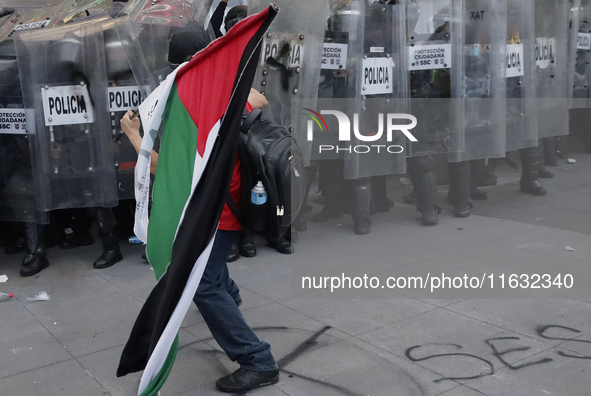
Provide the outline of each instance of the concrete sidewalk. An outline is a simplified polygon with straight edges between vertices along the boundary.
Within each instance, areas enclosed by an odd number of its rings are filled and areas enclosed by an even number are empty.
[[[241,288],[244,316],[260,337],[270,343],[282,370],[279,384],[248,393],[261,396],[338,395],[376,395],[515,396],[526,395],[587,396],[591,394],[591,291],[587,286],[591,279],[591,154],[572,154],[578,164],[555,167],[556,178],[543,182],[550,192],[544,197],[532,197],[517,193],[517,172],[505,168],[498,170],[502,184],[488,189],[490,201],[476,202],[472,217],[456,220],[442,190],[440,198],[444,210],[438,227],[421,227],[416,209],[400,203],[402,194],[409,192],[391,180],[389,196],[397,201],[395,209],[374,219],[370,236],[355,236],[349,216],[322,224],[309,223],[309,231],[300,234],[295,255],[283,256],[271,250],[258,240],[259,256],[230,263],[231,274]],[[100,243],[68,251],[53,248],[49,252],[50,267],[31,279],[18,276],[22,257],[0,254],[0,273],[10,277],[0,290],[15,293],[15,300],[0,303],[0,394],[15,396],[50,396],[136,395],[140,373],[117,379],[115,373],[120,354],[141,307],[155,283],[152,268],[141,259],[142,247],[121,244],[125,260],[108,269],[94,270],[91,265],[101,252]],[[494,273],[576,273],[573,289],[526,290],[514,296],[499,290],[476,290],[470,295],[453,295],[453,299],[433,298],[426,291],[377,289],[367,295],[350,290],[344,299],[326,290],[304,290],[299,287],[301,274],[337,276],[344,271],[357,271],[381,277],[444,272],[451,275]],[[180,332],[181,346],[174,369],[162,391],[162,396],[219,395],[214,386],[215,380],[237,368],[216,345],[196,308],[192,305]],[[51,301],[26,302],[40,290],[50,293]]]

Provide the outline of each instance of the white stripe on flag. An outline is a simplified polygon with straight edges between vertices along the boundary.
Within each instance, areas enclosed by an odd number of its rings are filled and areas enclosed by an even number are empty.
[[[146,98],[139,107],[139,110],[144,132],[144,135],[134,173],[135,177],[134,185],[135,189],[136,207],[134,230],[135,235],[146,244],[147,239],[148,217],[148,211],[150,184],[150,168],[151,152],[153,148],[155,139],[160,126],[169,95],[177,73],[185,64],[186,62],[168,75],[165,81]]]
[[[215,238],[215,234],[206,248],[196,262],[190,275],[185,288],[177,305],[156,346],[144,370],[138,391],[139,396],[156,377],[162,368],[172,345],[199,285],[211,252]]]

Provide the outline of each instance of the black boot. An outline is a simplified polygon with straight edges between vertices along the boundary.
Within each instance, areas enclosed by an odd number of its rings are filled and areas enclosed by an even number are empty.
[[[97,224],[99,231],[99,235],[103,245],[103,252],[99,258],[93,263],[93,267],[97,269],[102,269],[107,268],[122,260],[123,258],[119,247],[119,243],[117,239],[113,234],[114,218],[112,211],[108,208],[96,208],[96,212],[94,214],[95,221]]]
[[[267,242],[268,246],[272,248],[276,249],[277,252],[283,254],[290,254],[294,253],[294,249],[291,242],[290,242],[286,237],[282,236],[278,238],[268,239]]]
[[[431,170],[420,175],[413,175],[413,184],[416,195],[417,203],[417,209],[422,215],[421,224],[427,226],[433,226],[438,224],[438,215],[440,212],[440,208],[435,204],[437,188],[435,172]]]
[[[121,252],[118,245],[109,249],[104,249],[100,257],[93,263],[93,267],[97,269],[102,269],[107,268],[115,264],[123,259]]]
[[[486,192],[482,191],[477,188],[480,176],[483,172],[485,165],[485,160],[473,160],[469,161],[470,167],[470,174],[471,194],[471,198],[477,200],[488,200],[488,195]]]
[[[293,229],[297,230],[295,231],[303,232],[307,230],[307,223],[302,214],[298,214],[298,216],[293,220],[292,225]]]
[[[448,197],[452,200],[454,207],[454,216],[460,218],[470,217],[470,210],[472,206],[470,200],[471,193],[470,170],[470,166],[468,161],[462,161],[464,162],[448,163],[449,167],[450,189],[451,193]]]
[[[371,202],[371,184],[370,179],[367,178],[355,180],[352,193],[353,197],[353,206],[351,215],[355,224],[355,234],[362,235],[369,234],[371,230],[370,206]]]
[[[27,223],[26,227],[27,247],[27,255],[22,263],[23,267],[20,271],[20,275],[24,277],[32,276],[37,274],[42,270],[49,266],[44,246],[45,226],[32,223]]]
[[[71,226],[73,233],[65,238],[65,240],[59,245],[63,249],[70,249],[82,246],[86,246],[94,244],[94,240],[90,234],[90,230],[92,226],[92,220],[89,214],[90,210],[79,208],[67,210],[72,220],[72,224]],[[97,210],[92,210],[93,214]]]
[[[304,197],[304,201],[300,210],[305,213],[310,212],[314,209],[311,205],[307,204],[307,201],[312,184],[319,167],[319,161],[311,161],[310,166],[305,168],[306,184],[306,188]]]
[[[251,230],[245,229],[244,228],[240,231],[239,244],[239,252],[241,256],[248,257],[255,257],[257,253],[255,244],[254,243],[254,236]]]
[[[40,236],[40,226],[34,223],[26,223],[25,230],[26,255],[22,262],[22,266],[26,266],[32,262],[35,254],[40,246],[39,242]]]
[[[497,177],[495,173],[496,171],[498,160],[493,158],[494,159],[489,159],[487,164],[485,165],[480,174],[477,182],[477,186],[480,187],[492,186],[497,185]]]
[[[532,147],[519,150],[522,166],[522,174],[520,182],[520,192],[539,196],[546,195],[547,191],[540,183],[538,179],[539,161],[538,147]]]
[[[370,211],[371,215],[378,213],[387,212],[394,206],[394,202],[390,200],[387,196],[387,189],[386,184],[387,180],[387,176],[375,176],[371,178],[372,200]]]
[[[327,160],[322,163],[319,170],[320,174],[320,182],[324,199],[324,205],[321,211],[312,217],[313,222],[323,222],[342,217],[343,214],[341,208],[341,191],[342,167],[342,161],[334,160]]]

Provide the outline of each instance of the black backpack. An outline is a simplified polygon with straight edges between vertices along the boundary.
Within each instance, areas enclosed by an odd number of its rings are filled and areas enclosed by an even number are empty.
[[[241,129],[239,151],[241,163],[242,206],[240,211],[228,193],[228,204],[243,225],[254,231],[264,231],[264,235],[268,238],[275,238],[283,235],[298,214],[304,200],[305,188],[305,174],[301,151],[295,140],[286,129],[268,120],[261,118],[262,110],[256,108],[250,114],[244,111]],[[251,201],[251,190],[259,181],[264,185],[267,195],[267,202],[263,205],[254,205]]]

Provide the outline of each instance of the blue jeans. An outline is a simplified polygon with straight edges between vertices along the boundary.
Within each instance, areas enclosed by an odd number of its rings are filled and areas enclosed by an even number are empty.
[[[211,332],[214,338],[230,359],[239,363],[243,368],[254,371],[267,371],[277,369],[278,366],[270,351],[270,344],[260,340],[246,323],[235,301],[239,299],[239,290],[234,281],[230,278],[226,261],[233,243],[238,243],[239,231],[226,231],[218,230],[210,257],[199,285],[196,294],[193,299]]]

